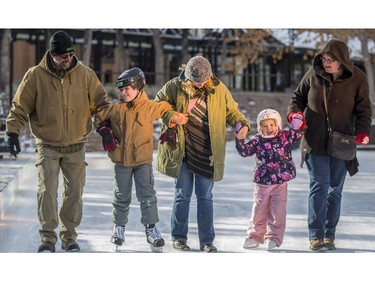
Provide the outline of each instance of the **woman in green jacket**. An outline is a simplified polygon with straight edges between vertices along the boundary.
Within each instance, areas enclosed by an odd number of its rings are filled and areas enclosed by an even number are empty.
[[[159,102],[166,101],[172,105],[173,109],[179,112],[188,114],[188,122],[184,125],[179,125],[174,129],[167,130],[167,126],[163,124],[161,141],[158,147],[158,153],[156,167],[157,171],[169,176],[176,178],[175,195],[171,220],[173,247],[178,250],[187,251],[191,249],[187,244],[189,210],[190,202],[194,186],[197,199],[197,216],[200,250],[207,252],[216,252],[217,250],[213,243],[215,236],[213,221],[213,196],[212,191],[215,181],[220,181],[223,177],[226,145],[227,125],[234,127],[237,122],[241,122],[242,127],[239,133],[245,138],[250,128],[250,124],[244,115],[239,110],[237,105],[227,87],[217,78],[213,75],[210,62],[202,56],[196,56],[190,59],[180,75],[167,82],[157,94],[155,100]]]

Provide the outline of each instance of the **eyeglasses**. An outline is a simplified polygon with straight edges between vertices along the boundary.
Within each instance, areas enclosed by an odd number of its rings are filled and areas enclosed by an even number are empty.
[[[75,52],[69,52],[71,53],[66,53],[61,55],[53,54],[52,55],[56,57],[58,57],[63,60],[67,60],[65,59],[73,57],[74,53]]]
[[[321,61],[327,63],[327,64],[331,64],[335,62],[337,60],[331,60],[333,59],[321,57]]]

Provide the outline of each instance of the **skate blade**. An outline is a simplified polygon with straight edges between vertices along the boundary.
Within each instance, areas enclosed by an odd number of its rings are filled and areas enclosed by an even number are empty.
[[[116,252],[120,252],[122,247],[124,246],[124,242],[122,245],[114,244],[116,243],[111,243],[112,245],[113,250]]]
[[[163,247],[158,247],[151,245],[150,244],[150,248],[152,252],[158,253],[162,253],[163,251]]]

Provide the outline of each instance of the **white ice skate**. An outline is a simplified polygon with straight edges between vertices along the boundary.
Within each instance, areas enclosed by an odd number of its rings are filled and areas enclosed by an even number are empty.
[[[153,252],[157,252],[158,253],[163,252],[163,247],[165,244],[164,239],[162,238],[160,233],[156,226],[152,225],[150,226],[146,226],[145,232],[146,234],[148,244],[149,243],[151,251]]]
[[[275,241],[270,239],[267,239],[265,245],[266,243],[266,247],[268,251],[270,251],[274,250],[277,246]]]
[[[118,249],[118,247],[123,245],[125,240],[124,233],[125,235],[125,226],[119,226],[115,225],[113,228],[113,233],[111,239],[111,243],[112,241],[115,251],[119,250]]]

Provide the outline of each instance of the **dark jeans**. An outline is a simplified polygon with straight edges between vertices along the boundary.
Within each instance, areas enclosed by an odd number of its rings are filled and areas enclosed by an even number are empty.
[[[341,160],[333,157],[325,156],[319,156],[311,154],[307,154],[305,160],[310,178],[310,189],[308,205],[308,217],[309,239],[323,239],[324,237],[335,239],[336,227],[340,217],[342,193],[347,171],[344,160]]]

